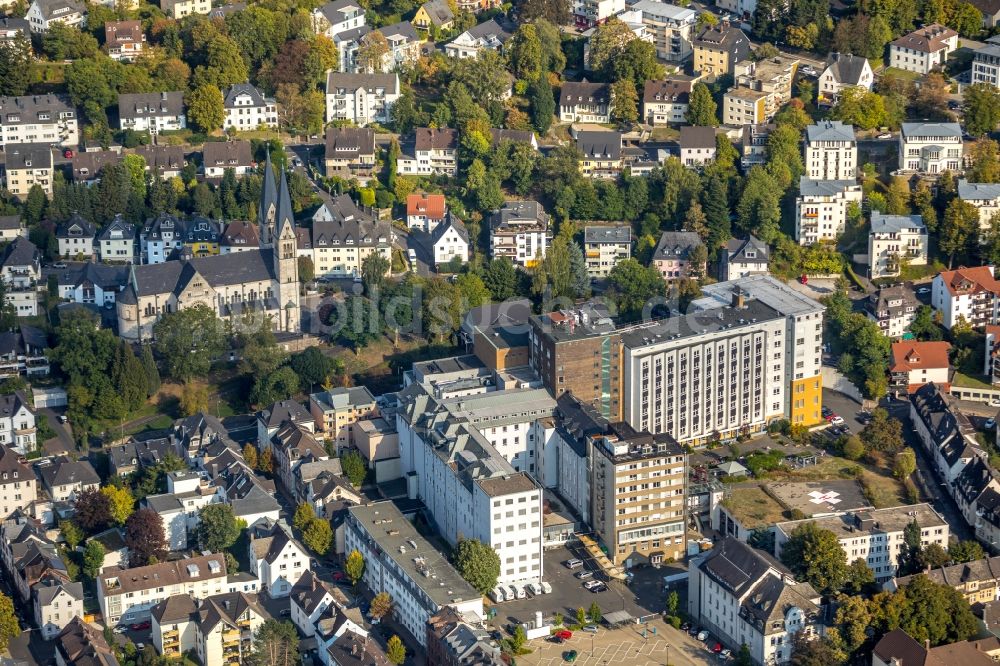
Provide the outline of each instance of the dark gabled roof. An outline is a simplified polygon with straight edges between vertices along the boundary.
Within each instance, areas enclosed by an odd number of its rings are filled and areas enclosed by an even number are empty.
[[[100,485],[100,478],[89,462],[85,460],[74,461],[67,457],[63,456],[54,459],[48,463],[36,465],[36,469],[46,486],[50,488],[79,483],[86,485]]]
[[[1000,12],[1000,0],[970,0],[970,4],[977,8],[985,16],[990,17],[994,16]]]
[[[123,21],[109,21],[105,23],[106,44],[111,45],[118,45],[128,43],[141,43],[143,40],[143,33],[141,21],[136,20],[127,20]]]
[[[610,86],[606,83],[591,83],[585,79],[581,82],[567,82],[563,84],[560,94],[560,106],[573,106],[584,103],[608,103],[610,100]]]
[[[649,80],[645,82],[643,93],[643,103],[670,103],[688,104],[693,85],[693,77],[679,75],[663,80]]]
[[[983,460],[978,456],[971,462],[965,466],[954,482],[956,490],[963,498],[967,504],[971,504],[987,489],[997,473]]]
[[[208,142],[204,144],[203,153],[203,168],[216,167],[231,168],[252,166],[254,163],[250,141],[227,141],[225,142]]]
[[[147,265],[133,266],[131,281],[138,297],[173,292],[183,288],[195,274],[202,276],[210,285],[215,286],[274,280],[274,268],[271,249],[234,253]]]
[[[355,9],[363,14],[363,9],[359,3],[354,0],[334,0],[321,6],[318,10],[331,24],[339,23],[345,20],[344,10],[349,9]]]
[[[420,40],[415,28],[409,21],[403,21],[377,29],[389,40],[394,42],[396,38],[402,37],[407,42],[416,42]]]
[[[621,159],[622,151],[622,136],[619,132],[609,130],[605,131],[578,131],[576,137],[576,146],[583,154],[585,159],[610,160],[616,160]]]
[[[749,54],[749,40],[742,30],[727,23],[720,23],[716,25],[705,27],[692,41],[694,47],[701,47],[725,50],[731,54],[742,55],[741,60]]]
[[[697,233],[680,231],[682,232],[662,232],[661,237],[653,254],[653,260],[662,259],[687,259],[693,249],[698,246],[703,244]]]
[[[714,149],[716,146],[716,134],[715,129],[711,127],[695,126],[682,126],[680,130],[679,144],[682,149],[694,149],[698,148],[709,149]]]
[[[0,230],[19,230],[23,228],[21,216],[18,213],[13,215],[4,215],[0,216]]]
[[[37,248],[32,242],[22,236],[18,236],[11,243],[6,246],[2,260],[0,260],[0,266],[5,268],[10,267],[16,267],[33,266],[38,263],[39,255]]]
[[[34,0],[33,4],[37,5],[46,20],[54,20],[56,12],[60,12],[60,18],[66,14],[59,11],[62,10],[68,10],[71,12],[86,14],[86,7],[75,0]]]
[[[231,246],[255,248],[259,247],[259,233],[256,225],[246,221],[232,221],[226,226],[221,235],[220,243],[225,246]]]
[[[65,222],[57,227],[56,234],[56,238],[92,238],[96,236],[97,230],[96,226],[78,214],[74,212],[72,216]]]
[[[122,159],[120,152],[108,150],[76,153],[72,159],[72,175],[74,181],[89,181],[97,179],[101,171],[105,166],[119,163]]]
[[[233,84],[234,85],[227,89],[224,98],[224,108],[235,108],[237,98],[243,96],[248,96],[251,98],[253,107],[265,106],[274,102],[266,98],[258,88],[248,83]],[[245,104],[242,108],[246,108]]]
[[[95,626],[85,622],[82,618],[76,616],[63,628],[56,639],[56,650],[65,662],[77,666],[119,666],[119,662],[104,637],[103,631]]]
[[[184,115],[184,91],[169,91],[171,92],[151,93],[121,94],[118,99],[119,116],[122,120],[144,117],[175,117]]]
[[[532,144],[535,140],[534,132],[529,130],[519,130],[490,128],[491,142],[494,146],[506,140],[515,143],[521,143]]]
[[[914,410],[931,436],[935,446],[939,447],[955,438],[963,439],[963,431],[971,431],[971,425],[965,415],[951,407],[950,398],[933,383],[929,383],[922,386],[910,396]]]
[[[183,168],[185,164],[185,155],[183,146],[145,145],[137,147],[133,152],[140,155],[146,160],[147,167],[154,173],[169,170],[179,170]]]
[[[191,595],[187,594],[178,594],[168,597],[155,605],[150,610],[152,617],[156,619],[158,624],[162,625],[190,620],[197,610],[197,603]]]
[[[706,574],[734,596],[739,597],[762,581],[772,568],[787,573],[787,569],[771,556],[732,537],[727,537],[721,543],[717,543],[698,566]]]
[[[52,151],[48,144],[22,143],[7,143],[4,149],[6,159],[5,166],[8,171],[14,170],[52,168],[53,164]]]
[[[269,408],[260,412],[258,417],[264,422],[266,426],[276,428],[289,421],[295,423],[306,423],[314,421],[313,417],[307,409],[299,402],[292,400],[284,400],[275,403]]]
[[[386,94],[398,94],[398,77],[395,73],[386,74],[380,73],[364,74],[344,73],[331,70],[328,74],[326,90],[328,94],[339,87],[351,92],[363,88],[372,90],[384,87]]]
[[[454,18],[454,14],[446,0],[430,0],[424,3],[423,8],[434,25],[439,26],[452,21]]]
[[[201,634],[206,636],[221,622],[234,628],[238,626],[237,621],[240,616],[249,611],[262,618],[270,617],[259,604],[257,595],[240,592],[229,592],[208,597],[202,601],[197,613]]]
[[[754,262],[767,264],[769,259],[769,247],[764,243],[752,235],[745,239],[731,239],[727,242],[728,260],[732,263],[749,263]],[[752,251],[756,254],[754,258],[750,258],[746,255],[748,251]]]
[[[128,267],[104,264],[99,264],[91,262],[87,262],[73,267],[59,274],[58,280],[60,285],[77,287],[83,284],[92,284],[100,287],[105,290],[121,288],[127,283],[129,271]]]
[[[516,27],[500,16],[481,23],[465,32],[475,39],[491,40],[494,39],[502,44],[506,43],[512,36]]]
[[[460,237],[468,244],[469,240],[467,229],[462,221],[450,211],[447,211],[444,223],[437,225],[434,229],[431,235],[432,245],[436,244],[445,234],[450,228],[454,228]]]
[[[26,465],[21,455],[12,449],[6,446],[0,446],[0,485],[28,480],[32,480],[34,475],[30,467]]]
[[[833,76],[835,81],[847,85],[857,85],[868,61],[863,57],[840,53],[832,53],[828,59],[827,66]]]
[[[329,127],[326,134],[325,147],[325,159],[351,159],[363,156],[375,155],[375,132],[372,128]]]
[[[137,238],[138,232],[136,225],[125,221],[119,213],[113,221],[106,226],[97,237],[98,240],[124,240],[129,239],[134,240]],[[122,239],[113,239],[112,235],[117,232],[121,233]]]
[[[75,115],[75,109],[67,96],[61,95],[46,94],[44,95],[6,96],[0,97],[0,118],[5,125],[15,125],[45,123],[56,123],[61,114],[70,113]],[[51,118],[47,120],[41,120],[39,115],[44,113],[50,114]]]
[[[327,595],[333,596],[333,586],[323,581],[311,570],[307,570],[293,587],[290,594],[292,600],[310,616],[317,609]]]
[[[458,146],[458,134],[457,130],[449,128],[417,128],[414,130],[415,138],[415,146],[416,150],[455,150]]]

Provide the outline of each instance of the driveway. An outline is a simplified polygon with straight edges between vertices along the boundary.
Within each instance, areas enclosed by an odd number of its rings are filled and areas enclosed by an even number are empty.
[[[59,417],[65,413],[65,408],[41,408],[36,411],[47,417],[47,423],[56,434],[54,438],[48,440],[42,443],[42,448],[47,455],[55,456],[67,453],[76,449],[76,445],[71,433],[69,424],[61,423]]]

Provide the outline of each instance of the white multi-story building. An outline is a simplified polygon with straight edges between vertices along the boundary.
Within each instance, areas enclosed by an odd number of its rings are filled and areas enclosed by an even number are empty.
[[[654,0],[641,0],[632,6],[632,10],[642,12],[642,21],[646,28],[646,34],[652,37],[659,59],[674,63],[686,61],[692,54],[692,34],[697,21],[697,12],[692,9]]]
[[[899,140],[899,165],[901,171],[937,174],[946,171],[956,172],[961,168],[963,157],[962,129],[958,123],[931,123],[916,122],[902,124]]]
[[[998,309],[998,296],[1000,296],[1000,283],[994,278],[994,266],[981,266],[942,272],[933,279],[931,303],[934,310],[941,314],[943,326],[949,330],[960,321],[976,327],[997,323]]]
[[[802,176],[800,180],[800,192],[796,199],[796,238],[801,245],[810,245],[823,240],[835,240],[845,229],[849,204],[854,203],[860,206],[863,195],[861,185],[855,180],[812,180]]]
[[[3,249],[0,261],[0,278],[6,287],[5,302],[14,308],[17,316],[35,316],[38,312],[38,293],[41,280],[41,256],[34,244],[26,238],[19,236]]]
[[[24,508],[36,500],[37,496],[37,483],[33,470],[23,462],[22,453],[6,443],[0,446],[0,517],[7,518],[11,513]],[[29,412],[31,420],[31,428],[34,429],[34,415]],[[6,439],[11,440],[8,435]]]
[[[828,59],[826,67],[819,77],[817,83],[817,100],[820,105],[834,105],[839,99],[841,93],[845,88],[858,87],[870,91],[874,83],[874,76],[873,71],[866,58],[850,54],[832,53]]]
[[[304,547],[292,535],[290,528],[282,522],[264,519],[249,528],[250,540],[249,551],[250,571],[260,582],[261,589],[266,590],[272,598],[287,597],[304,572],[310,568],[310,558]]]
[[[3,173],[6,189],[21,201],[25,201],[32,188],[37,185],[50,198],[53,192],[54,164],[51,147],[35,143],[9,143],[4,146],[5,160]]]
[[[980,231],[986,231],[990,229],[992,219],[1000,212],[1000,184],[992,183],[971,183],[961,178],[958,182],[958,195],[960,199],[975,206],[979,212]]]
[[[903,284],[887,287],[882,287],[877,292],[870,295],[865,304],[865,312],[867,316],[878,324],[882,333],[891,339],[900,339],[908,330],[915,318],[917,310],[920,304],[915,295],[912,288]]]
[[[499,581],[503,583],[541,582],[543,550],[542,538],[541,489],[527,471],[518,472],[467,417],[453,414],[449,406],[422,392],[405,399],[397,413],[397,428],[400,444],[401,472],[411,485],[410,492],[426,503],[430,517],[445,540],[454,545],[461,538],[477,539],[497,551],[501,566]],[[493,401],[503,401],[504,395],[495,391]]]
[[[34,96],[0,97],[0,144],[38,143],[46,145],[75,146],[79,143],[78,120],[75,110],[68,98],[51,94]]]
[[[180,551],[189,547],[189,537],[193,537],[200,522],[200,510],[212,503],[222,502],[217,487],[209,483],[194,471],[171,472],[167,477],[167,493],[148,496],[143,501],[143,505],[154,510],[160,516],[169,549],[173,551]]]
[[[428,619],[444,607],[451,607],[461,613],[484,618],[482,595],[470,586],[451,565],[442,553],[422,536],[391,501],[383,501],[350,507],[344,524],[346,552],[358,551],[365,558],[364,583],[374,593],[386,592],[392,597],[394,618],[407,629],[422,647],[426,647]],[[466,533],[466,538],[476,538],[471,531]]]
[[[1000,43],[987,43],[987,44],[974,52],[971,71],[971,84],[985,83],[1000,88]]]
[[[849,563],[861,558],[874,574],[877,583],[883,583],[895,577],[900,559],[908,556],[908,546],[905,541],[904,529],[915,521],[920,527],[922,549],[934,543],[947,550],[950,531],[948,523],[928,504],[918,504],[851,512],[826,517],[777,523],[774,527],[776,555],[780,558],[784,546],[795,529],[803,524],[810,523],[821,529],[834,532]]]
[[[83,615],[84,595],[82,583],[69,581],[59,576],[47,576],[33,586],[31,591],[34,620],[44,640],[52,640],[76,617]]]
[[[479,24],[461,34],[453,40],[445,45],[445,55],[454,58],[463,59],[477,57],[485,50],[500,51],[513,35],[515,26],[506,21],[502,21],[494,18]]]
[[[349,195],[343,194],[322,205],[312,217],[311,244],[311,255],[316,275],[343,276],[360,275],[362,263],[369,254],[379,253],[387,260],[391,259],[392,235],[389,223],[379,220],[372,209],[356,205]]]
[[[334,39],[338,35],[347,31],[365,26],[366,20],[364,8],[354,0],[334,0],[312,10],[313,29],[315,33],[323,35],[330,39]]]
[[[643,111],[642,116],[648,124],[659,125],[684,123],[689,106],[690,93],[696,78],[684,75],[672,75],[664,80],[649,80],[645,82],[643,94]]]
[[[62,23],[70,27],[80,27],[85,23],[87,11],[86,6],[74,0],[34,0],[29,6],[25,17],[29,22],[31,31],[35,33],[46,33],[54,23]]]
[[[276,101],[271,98],[266,98],[259,89],[248,83],[232,85],[224,94],[224,114],[223,129],[234,128],[240,131],[254,130],[260,127],[277,127],[278,123]]]
[[[252,651],[254,632],[270,617],[260,604],[257,595],[240,592],[229,592],[201,599],[189,594],[179,594],[163,600],[151,609],[151,634],[153,646],[163,657],[178,658],[190,651],[197,654],[200,662],[206,664],[233,664],[246,663]]]
[[[617,16],[626,10],[626,0],[574,0],[570,9],[578,29],[586,30],[606,22],[609,18]]]
[[[186,117],[184,107],[184,94],[181,90],[172,92],[128,94],[120,95],[118,101],[120,128],[124,130],[133,130],[139,132],[148,132],[153,135],[163,131],[186,129]]]
[[[823,121],[818,124],[807,126],[804,154],[804,165],[809,178],[815,180],[843,180],[857,178],[857,146],[853,126],[845,125],[838,121]]]
[[[210,13],[212,6],[210,0],[161,0],[160,6],[164,13],[175,19],[181,19],[187,16],[198,14],[206,15]]]
[[[631,227],[624,225],[617,226],[586,226],[584,230],[584,252],[588,275],[592,277],[606,277],[617,263],[631,257],[632,240],[631,235]]]
[[[958,48],[959,34],[954,30],[939,24],[932,24],[900,37],[889,44],[889,66],[923,75],[935,69],[943,69],[949,55]]]
[[[795,635],[803,631],[807,637],[817,635],[822,632],[820,594],[808,583],[797,583],[792,573],[773,557],[734,538],[728,537],[690,562],[688,582],[688,614],[734,652],[747,645],[754,664],[784,664],[790,660]]]
[[[114,220],[105,227],[97,237],[95,244],[101,261],[107,262],[130,263],[138,263],[138,232],[135,225],[125,221],[119,213]]]
[[[920,215],[884,215],[874,211],[871,217],[871,226],[868,238],[868,254],[871,279],[899,275],[903,262],[913,265],[926,265],[928,256],[928,233]]]
[[[775,418],[785,418],[794,424],[811,425],[821,422],[821,357],[823,306],[767,275],[755,275],[703,287],[704,297],[693,302],[687,315],[621,331],[623,386],[623,417],[635,430],[669,434],[682,443],[696,443],[762,431]]]
[[[565,82],[561,88],[558,114],[561,122],[610,123],[611,93],[608,83],[591,83],[585,79],[581,82]]]
[[[751,275],[768,273],[770,252],[768,245],[752,235],[748,235],[747,239],[730,239],[720,253],[719,280],[724,281],[735,280]]]
[[[326,119],[328,123],[340,120],[347,120],[361,126],[374,122],[384,123],[388,121],[392,106],[400,96],[399,79],[397,74],[351,74],[332,71],[328,73],[326,92]]]
[[[435,266],[440,266],[456,260],[464,264],[468,262],[469,256],[469,239],[467,230],[463,222],[452,213],[448,211],[445,222],[436,226],[430,237]]]
[[[458,167],[457,153],[459,143],[457,130],[449,128],[415,128],[413,142],[407,142],[403,147],[403,152],[397,157],[397,167],[399,175],[424,176],[437,175],[456,176]]]
[[[549,227],[549,217],[540,204],[534,201],[507,201],[501,209],[493,213],[490,223],[490,242],[491,256],[495,258],[505,256],[516,266],[532,268],[544,257],[552,239],[552,233]]]

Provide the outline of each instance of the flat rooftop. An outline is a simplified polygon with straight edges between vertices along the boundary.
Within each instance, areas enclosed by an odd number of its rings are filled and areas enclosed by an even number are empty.
[[[390,500],[370,504],[352,506],[347,510],[378,544],[385,556],[391,558],[405,575],[409,578],[436,604],[440,606],[481,598],[480,594],[467,583],[452,566],[444,555],[422,536]]]
[[[771,483],[765,484],[765,490],[789,512],[797,510],[807,517],[865,509],[872,509],[871,505],[864,495],[862,485],[857,480],[826,480],[822,481],[800,481]]]
[[[747,298],[759,300],[784,315],[797,315],[821,312],[826,309],[823,305],[792,288],[770,275],[752,275],[739,279],[702,286],[703,297],[692,302],[691,309],[710,309],[731,304],[734,289],[741,288]]]
[[[929,528],[945,526],[946,522],[928,503],[913,505],[906,505],[881,509],[854,511],[839,515],[805,520],[789,521],[775,524],[783,533],[788,534],[797,526],[805,522],[813,522],[820,528],[831,531],[839,538],[846,538],[851,535],[901,532],[915,520],[921,528]]]

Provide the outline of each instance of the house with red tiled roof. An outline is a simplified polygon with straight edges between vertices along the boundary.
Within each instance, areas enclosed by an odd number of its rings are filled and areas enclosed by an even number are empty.
[[[951,369],[948,356],[951,346],[949,342],[921,342],[904,340],[892,344],[892,359],[890,367],[890,387],[900,392],[913,393],[925,384],[933,382],[944,390],[949,390]]]
[[[411,193],[407,198],[407,228],[416,229],[430,233],[446,219],[447,207],[444,194]]]
[[[1000,284],[994,276],[994,266],[980,266],[971,268],[961,268],[940,273],[933,280],[931,302],[933,309],[941,315],[942,325],[949,330],[955,325],[962,321],[976,328],[990,324],[998,324],[998,296],[1000,292]]]

